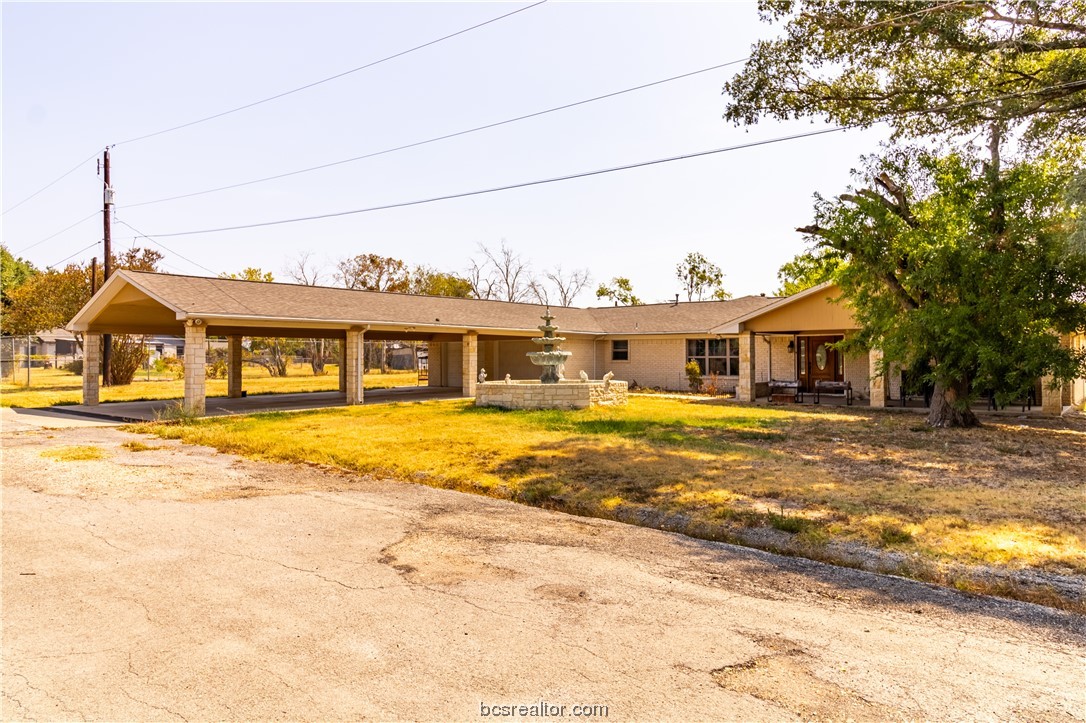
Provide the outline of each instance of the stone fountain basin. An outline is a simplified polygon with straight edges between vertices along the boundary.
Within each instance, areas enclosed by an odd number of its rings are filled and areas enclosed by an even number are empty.
[[[562,380],[553,384],[545,384],[538,380],[501,380],[477,384],[475,405],[497,407],[507,409],[581,409],[600,406],[626,405],[628,401],[628,385],[626,381],[580,380]]]

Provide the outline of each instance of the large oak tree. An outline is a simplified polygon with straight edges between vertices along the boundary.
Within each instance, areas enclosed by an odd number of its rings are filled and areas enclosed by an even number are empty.
[[[984,385],[1006,398],[1030,374],[1051,374],[1058,379],[1075,372],[1072,354],[1053,350],[1053,332],[1074,323],[1084,300],[1074,292],[1084,283],[1070,245],[1063,241],[1077,212],[1074,204],[1059,204],[1081,159],[1076,148],[1086,130],[1086,0],[1043,2],[832,2],[825,0],[762,0],[762,18],[783,27],[781,36],[757,43],[743,71],[724,87],[731,99],[724,116],[737,123],[755,123],[761,118],[823,117],[838,124],[859,127],[888,123],[895,143],[880,161],[869,161],[865,185],[835,203],[819,202],[815,224],[802,228],[819,243],[811,259],[832,249],[843,257],[840,278],[864,325],[867,342],[884,346],[889,360],[904,364],[924,358],[936,387],[929,422],[938,426],[975,424],[967,404]],[[945,352],[955,339],[991,348],[1005,340],[1004,330],[973,313],[984,308],[1006,311],[1003,324],[1019,324],[1021,337],[999,365],[979,357],[948,362]],[[1028,291],[1070,272],[1064,303],[1030,304]],[[958,304],[947,291],[964,274],[979,272],[982,278]],[[929,306],[943,321],[935,327],[921,325]],[[1045,199],[1043,209],[1024,201],[1039,192]],[[922,138],[924,144],[903,154],[903,143]],[[909,265],[934,259],[921,273]],[[931,212],[921,219],[919,207]]]

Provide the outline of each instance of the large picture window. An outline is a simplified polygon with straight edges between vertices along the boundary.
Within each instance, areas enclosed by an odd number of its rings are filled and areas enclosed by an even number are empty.
[[[690,339],[686,340],[687,350],[687,360],[697,362],[703,375],[738,376],[739,372],[739,350],[738,339],[732,338],[723,339]]]

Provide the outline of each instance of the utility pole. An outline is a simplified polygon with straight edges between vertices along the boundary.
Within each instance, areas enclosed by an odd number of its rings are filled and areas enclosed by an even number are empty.
[[[110,177],[110,154],[108,146],[104,151],[103,162],[103,222],[104,244],[104,280],[108,282],[112,269],[111,236],[111,214],[113,203],[113,190]],[[111,335],[106,333],[103,337],[102,366],[103,386],[111,386]]]

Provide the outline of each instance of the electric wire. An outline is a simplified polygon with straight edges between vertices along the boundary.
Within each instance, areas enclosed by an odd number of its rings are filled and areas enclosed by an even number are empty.
[[[571,180],[662,164],[821,135],[862,127],[857,124],[807,132],[663,158],[554,177],[409,201],[399,202],[357,209],[255,223],[187,231],[153,234],[157,237],[165,238],[240,230],[324,219],[425,204]],[[1086,86],[1086,80],[1076,80],[1043,88],[936,106],[919,112],[928,113],[938,110],[948,110],[1007,99],[1027,96],[1067,87]]]
[[[81,253],[94,247],[101,243],[100,239],[87,246],[82,248],[61,260],[52,264],[47,265],[45,269],[52,269]]]
[[[94,154],[82,160],[68,171],[62,174],[44,186],[2,212],[0,215],[4,215],[34,198],[83,166],[84,164],[97,157],[98,150]]]
[[[140,136],[127,139],[115,145],[132,143],[198,124],[268,102],[330,81],[387,61],[471,31],[543,4],[549,0],[541,0],[535,3],[476,25],[418,46],[370,63],[288,91],[226,111],[183,124]],[[390,150],[326,165],[243,183],[200,192],[135,204],[128,205],[129,209],[138,205],[146,205],[243,186],[296,174],[353,161],[387,152],[402,149],[398,148]],[[77,164],[71,169],[28,196],[2,212],[0,216],[4,215],[35,197],[75,171],[85,163],[97,156],[97,152]],[[916,11],[858,28],[855,30],[864,30],[919,14],[933,11],[952,5],[959,4],[962,0],[953,0],[944,4]],[[422,142],[418,145],[484,129],[480,128]],[[615,95],[640,89],[640,87],[614,93]],[[523,118],[511,119],[505,122],[513,122],[533,116],[524,116]],[[560,110],[564,108],[555,108],[538,114]],[[583,101],[581,103],[591,102],[602,98]],[[671,79],[657,82],[669,82]],[[641,87],[650,87],[652,83]],[[576,103],[564,107],[573,107]],[[488,127],[503,124],[499,123]]]
[[[720,148],[594,170],[554,177],[465,192],[450,194],[411,201],[399,202],[365,208],[241,225],[198,230],[154,234],[158,237],[164,238],[239,230],[323,219],[431,203],[565,181],[683,160],[825,134],[846,130],[850,126],[841,126]]]
[[[198,196],[247,186],[329,168],[417,147],[474,133],[568,109],[709,72],[744,62],[749,58],[743,58],[632,87],[495,122],[407,144],[314,166],[218,187],[141,202],[126,204],[124,208],[133,208]]]
[[[163,249],[194,266],[199,268],[213,275],[217,275],[216,272],[201,264],[192,260],[163,244],[156,239],[144,233],[127,222],[120,219],[116,219],[117,222],[125,226],[136,233],[138,237],[146,239],[159,246]]]
[[[14,252],[15,255],[19,255],[76,227],[96,216],[103,212],[100,210],[96,210],[89,215],[50,235],[19,250]]]
[[[120,141],[115,145],[119,146],[147,139],[203,123],[251,108],[309,89],[423,49],[483,27],[546,3],[549,0],[540,0],[532,4],[488,20],[391,55],[281,93],[274,95],[205,117],[150,133]]]

